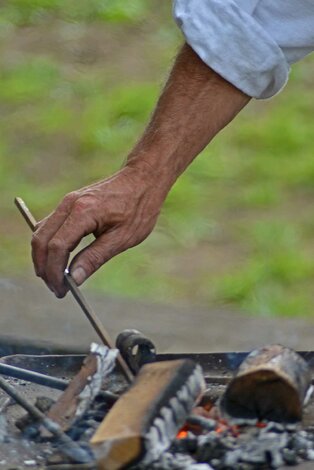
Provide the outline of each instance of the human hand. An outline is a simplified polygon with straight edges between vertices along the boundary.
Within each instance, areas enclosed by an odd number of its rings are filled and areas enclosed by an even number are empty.
[[[73,192],[67,194],[53,213],[38,223],[32,239],[32,255],[36,274],[43,279],[57,297],[62,298],[67,293],[67,288],[64,282],[64,271],[67,266],[70,254],[77,246],[84,236],[93,233],[95,237],[94,241],[75,256],[70,265],[70,271],[77,285],[81,284],[106,262],[116,255],[142,242],[150,233],[154,227],[167,192],[153,181],[153,177],[136,168],[130,167],[125,167],[112,177]]]

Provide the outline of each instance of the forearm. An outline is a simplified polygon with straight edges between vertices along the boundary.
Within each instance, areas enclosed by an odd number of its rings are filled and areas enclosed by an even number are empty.
[[[148,126],[140,140],[128,157],[124,168],[112,177],[66,195],[54,212],[39,224],[32,240],[32,254],[36,272],[59,297],[64,296],[68,288],[64,284],[64,270],[67,266],[70,254],[84,236],[93,233],[96,239],[73,258],[70,268],[74,279],[79,285],[108,260],[125,250],[143,241],[153,229],[163,202],[173,183],[200,151],[206,146],[216,133],[226,125],[241,109],[250,100],[247,96],[231,85],[206,66],[186,44],[178,57]]]
[[[178,56],[165,87],[150,121],[142,137],[128,157],[126,165],[141,168],[145,171],[155,175],[157,180],[169,190],[171,186],[178,177],[219,131],[229,123],[249,101],[249,97],[229,83],[204,64],[189,46],[185,44]]]

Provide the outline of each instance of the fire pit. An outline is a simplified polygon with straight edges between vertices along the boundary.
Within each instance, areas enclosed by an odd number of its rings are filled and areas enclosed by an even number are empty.
[[[108,470],[122,468],[137,470],[174,470],[178,469],[207,470],[231,469],[246,470],[282,468],[297,464],[299,469],[313,468],[314,452],[314,402],[310,399],[303,411],[303,419],[299,423],[299,414],[282,415],[278,420],[278,414],[269,415],[272,393],[277,402],[282,392],[286,410],[301,413],[297,406],[309,397],[313,353],[301,353],[301,357],[290,350],[277,346],[255,352],[247,358],[247,353],[185,354],[157,354],[153,343],[138,332],[128,331],[119,336],[117,343],[124,358],[137,377],[131,388],[119,370],[112,370],[115,360],[115,351],[93,346],[89,356],[77,354],[23,355],[15,354],[1,358],[1,364],[9,369],[0,372],[24,378],[8,378],[4,380],[24,402],[30,405],[29,415],[4,392],[0,391],[0,468],[35,468],[68,469],[99,468]],[[241,415],[238,404],[236,416],[232,416],[236,397],[240,397],[241,410],[244,396],[249,409],[261,410],[258,394],[253,391],[265,387],[265,375],[261,367],[262,362],[268,371],[272,368],[271,389],[266,389],[267,412],[265,416]],[[39,413],[33,414],[34,402]],[[238,375],[233,375],[242,362]],[[248,387],[246,373],[250,376]],[[277,360],[274,370],[274,356]]]

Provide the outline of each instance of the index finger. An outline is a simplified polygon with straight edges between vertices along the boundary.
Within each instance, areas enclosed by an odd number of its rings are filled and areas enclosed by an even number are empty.
[[[64,271],[67,266],[70,254],[80,242],[83,237],[95,231],[97,226],[96,222],[92,217],[87,215],[84,217],[74,208],[59,229],[50,240],[47,247],[47,254],[45,266],[45,280],[48,285],[55,293],[59,297],[63,297],[67,290],[64,281]]]
[[[38,276],[44,279],[45,275],[45,267],[47,258],[49,241],[62,225],[70,212],[74,199],[72,192],[65,197],[57,207],[55,211],[42,220],[36,225],[36,229],[33,235],[31,244],[32,246],[32,257],[36,274]]]

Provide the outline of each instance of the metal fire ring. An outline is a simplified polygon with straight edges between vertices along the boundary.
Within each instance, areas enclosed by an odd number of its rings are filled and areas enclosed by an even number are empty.
[[[116,347],[119,349],[122,356],[129,366],[133,373],[137,373],[144,364],[156,361],[156,348],[152,341],[140,332],[134,329],[126,329],[119,334],[116,340]]]

